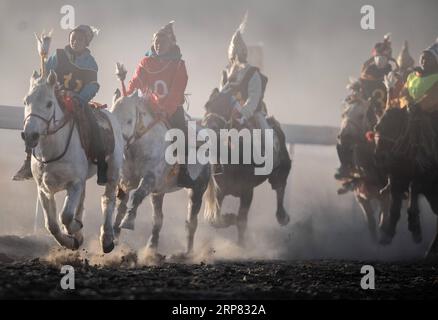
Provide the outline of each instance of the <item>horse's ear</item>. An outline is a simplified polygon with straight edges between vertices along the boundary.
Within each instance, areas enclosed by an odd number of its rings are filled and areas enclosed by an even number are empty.
[[[38,72],[35,70],[34,70],[31,76],[30,81],[30,88],[32,88],[37,80],[38,80],[40,76]]]
[[[40,76],[38,72],[35,70],[34,70],[31,77],[32,77],[33,80],[37,80]]]
[[[56,85],[57,81],[57,77],[56,73],[52,70],[50,70],[50,72],[47,78],[47,84],[52,87],[54,87]]]
[[[219,90],[217,87],[213,89],[210,95],[210,99],[217,95],[218,93],[219,95]]]
[[[121,93],[119,89],[120,88],[117,88],[114,93],[113,98],[113,106],[117,100],[121,97]]]
[[[139,92],[137,88],[130,96],[131,97],[139,97]]]

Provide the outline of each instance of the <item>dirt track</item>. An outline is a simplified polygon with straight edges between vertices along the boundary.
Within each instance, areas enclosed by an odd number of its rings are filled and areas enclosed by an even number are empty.
[[[360,270],[363,262],[321,260],[317,261],[297,261],[293,262],[275,261],[218,262],[214,264],[198,264],[194,265],[167,263],[157,266],[130,268],[96,267],[85,264],[75,266],[76,274],[76,289],[71,291],[62,290],[59,283],[62,276],[59,268],[36,259],[24,262],[2,263],[0,267],[0,298],[37,299],[77,298],[146,299],[330,299],[438,299],[438,278],[437,267],[426,263],[366,263],[374,266],[376,270],[376,290],[362,290],[359,285],[361,277]]]

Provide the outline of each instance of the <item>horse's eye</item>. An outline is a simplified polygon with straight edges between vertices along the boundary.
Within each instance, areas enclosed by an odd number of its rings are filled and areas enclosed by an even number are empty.
[[[131,120],[133,119],[131,119],[126,122],[128,123],[126,124],[131,125],[133,121]]]
[[[52,101],[48,101],[46,106],[47,108],[51,108],[52,106]]]

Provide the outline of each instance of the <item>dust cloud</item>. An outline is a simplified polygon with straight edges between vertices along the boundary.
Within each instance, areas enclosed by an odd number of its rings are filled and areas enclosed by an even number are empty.
[[[188,68],[190,101],[189,114],[202,117],[204,104],[213,88],[218,85],[220,72],[226,63],[228,42],[246,10],[250,13],[244,38],[248,44],[264,43],[264,72],[269,78],[266,99],[269,111],[284,123],[338,126],[346,83],[350,75],[357,76],[362,63],[369,57],[372,46],[388,32],[392,32],[393,50],[396,56],[405,38],[409,41],[411,52],[417,62],[420,51],[431,44],[438,35],[436,15],[438,5],[436,1],[315,1],[200,1],[133,1],[113,2],[98,0],[93,2],[69,1],[75,7],[77,24],[86,23],[98,27],[101,31],[91,44],[91,50],[99,65],[99,80],[101,87],[96,100],[110,104],[113,90],[120,85],[114,75],[115,61],[124,62],[131,75],[136,65],[149,47],[152,34],[169,20],[175,20],[175,33]],[[315,259],[321,258],[390,260],[418,258],[423,255],[434,231],[436,219],[422,200],[423,243],[416,246],[410,239],[404,210],[394,243],[387,248],[372,244],[361,212],[352,195],[336,196],[337,184],[332,175],[338,164],[335,147],[295,146],[293,164],[287,190],[286,207],[292,219],[287,227],[280,227],[275,218],[275,194],[266,183],[257,188],[249,216],[247,247],[244,251],[236,246],[237,229],[215,230],[203,220],[201,210],[195,242],[195,262],[207,262],[219,259]],[[119,245],[113,253],[102,257],[98,241],[99,226],[102,220],[99,201],[103,189],[97,186],[95,177],[88,182],[84,223],[85,242],[82,249],[73,253],[60,249],[48,235],[40,212],[34,225],[36,191],[34,182],[12,182],[10,178],[22,163],[24,147],[17,131],[0,130],[0,204],[0,253],[15,257],[42,257],[56,264],[69,259],[86,261],[91,264],[122,265],[154,264],[144,247],[151,231],[151,207],[148,200],[140,207],[135,232],[123,231]],[[28,88],[28,79],[39,63],[33,33],[54,28],[53,50],[66,44],[68,32],[60,28],[60,9],[66,2],[42,0],[37,2],[3,0],[0,5],[0,104],[19,106]],[[185,249],[184,225],[187,197],[184,191],[164,196],[164,223],[160,236],[159,252],[168,257]],[[376,30],[364,31],[360,29],[360,6],[371,3],[376,8]],[[236,211],[238,202],[228,198],[223,211]],[[61,193],[57,198],[59,210],[63,199]],[[38,249],[28,250],[32,244]]]

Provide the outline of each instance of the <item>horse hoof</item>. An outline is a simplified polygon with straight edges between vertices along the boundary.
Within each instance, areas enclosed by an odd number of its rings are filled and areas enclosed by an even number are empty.
[[[78,247],[82,246],[83,242],[84,242],[84,238],[82,233],[80,232],[79,232],[75,234],[75,238],[77,241],[79,245]]]
[[[115,246],[114,241],[112,241],[112,242],[106,245],[102,245],[102,249],[105,254],[109,253],[113,250]]]
[[[166,256],[162,255],[157,252],[157,249],[147,247],[144,258],[148,263],[148,264],[159,265],[163,263],[166,258]]]
[[[387,233],[383,233],[380,235],[379,244],[384,246],[387,245],[391,244],[392,240],[392,237],[386,234]]]
[[[286,212],[285,210],[280,210],[279,212],[278,210],[276,217],[277,215],[277,220],[280,225],[283,226],[287,225],[290,221],[290,217],[289,216]]]
[[[182,252],[180,253],[174,254],[168,257],[171,262],[178,263],[184,263],[188,261],[192,258],[192,253]]]
[[[120,225],[120,228],[130,230],[134,230],[135,228],[135,220],[131,218],[128,217],[123,219]]]
[[[80,231],[83,227],[83,226],[82,222],[76,219],[73,219],[69,225],[67,229],[68,233],[71,235],[75,234]]]
[[[77,250],[78,250],[81,245],[80,239],[78,239],[75,237],[73,237],[73,245],[72,250],[76,251]]]

